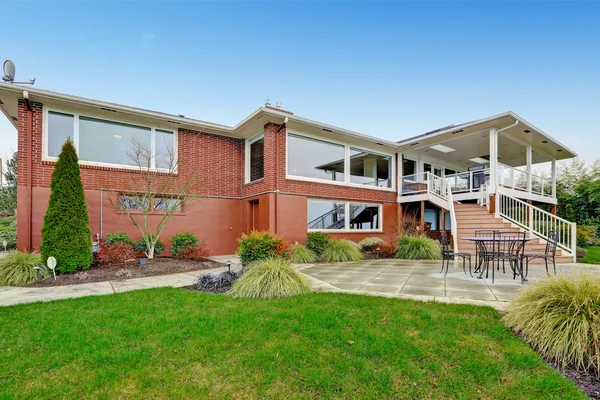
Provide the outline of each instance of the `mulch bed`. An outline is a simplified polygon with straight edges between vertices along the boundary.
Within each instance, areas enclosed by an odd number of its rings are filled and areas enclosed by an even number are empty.
[[[71,274],[57,275],[56,280],[52,277],[43,280],[38,283],[31,284],[26,286],[33,287],[45,287],[58,286],[114,280],[119,280],[155,276],[224,267],[225,265],[211,260],[197,261],[191,261],[162,257],[151,260],[145,265],[138,265],[137,261],[133,261],[125,264],[102,267],[97,266],[93,266],[86,271],[81,271]]]
[[[600,379],[597,378],[588,374],[585,374],[573,368],[569,367],[563,369],[554,363],[550,364],[555,368],[565,377],[570,380],[584,392],[588,396],[592,399],[596,400],[600,400]]]

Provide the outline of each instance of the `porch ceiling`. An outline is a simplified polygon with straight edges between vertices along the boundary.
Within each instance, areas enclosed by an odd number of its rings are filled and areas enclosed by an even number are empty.
[[[480,157],[486,158],[489,154],[489,139],[487,131],[476,133],[444,141],[443,145],[455,150],[451,152],[445,153],[435,150],[430,147],[424,147],[416,151],[428,154],[430,157],[451,163],[463,165],[467,167],[481,164],[468,160],[473,158]],[[499,162],[514,167],[522,166],[526,164],[525,146],[503,135],[499,135],[498,142]],[[538,151],[534,147],[532,156],[533,158],[532,162],[535,164],[551,161],[551,157]]]

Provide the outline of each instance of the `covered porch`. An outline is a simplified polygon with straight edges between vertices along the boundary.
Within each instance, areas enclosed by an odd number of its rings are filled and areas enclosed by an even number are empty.
[[[506,113],[494,117],[457,126],[451,126],[430,132],[401,143],[401,173],[399,177],[399,202],[403,203],[421,200],[431,200],[431,194],[445,197],[447,190],[451,192],[454,201],[473,200],[484,201],[483,198],[495,194],[497,187],[502,187],[503,191],[514,197],[537,204],[556,205],[556,169],[558,160],[571,158],[576,156],[573,152],[534,126],[512,113]]]

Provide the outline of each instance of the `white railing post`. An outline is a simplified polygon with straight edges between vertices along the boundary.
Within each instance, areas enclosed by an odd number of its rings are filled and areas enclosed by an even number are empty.
[[[528,204],[527,211],[528,209],[528,219],[529,233],[532,234],[533,234],[534,230],[534,210],[532,206]]]
[[[576,227],[576,223],[572,222],[574,223],[571,223],[571,231],[570,235],[571,245],[571,252],[573,256],[573,262],[576,262],[577,260],[576,254],[577,250],[577,244]]]
[[[500,191],[498,190],[496,190],[495,197],[495,217],[499,217],[500,213],[500,196],[502,195]]]

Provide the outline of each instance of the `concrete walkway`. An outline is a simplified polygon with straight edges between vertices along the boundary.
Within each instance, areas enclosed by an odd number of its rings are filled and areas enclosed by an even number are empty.
[[[192,285],[199,275],[209,273],[219,273],[228,269],[225,267],[210,269],[166,275],[91,283],[51,287],[0,287],[0,306],[4,306],[41,301],[47,301],[64,299],[96,295],[102,295],[125,292],[134,290],[145,289],[169,286],[172,287],[182,287]],[[240,267],[233,265],[232,270]]]
[[[513,280],[510,273],[497,273],[495,283],[491,284],[491,278],[481,280],[464,273],[460,267],[451,263],[447,277],[440,273],[440,261],[421,261],[384,259],[332,264],[299,264],[294,266],[310,281],[315,292],[339,292],[409,299],[421,301],[431,301],[491,306],[499,310],[504,310],[510,301],[515,298],[522,287],[519,280]],[[159,287],[182,287],[192,285],[199,275],[207,273],[219,273],[225,271],[226,267],[212,269],[157,276],[43,288],[0,287],[0,306],[4,306],[41,301],[47,301],[95,295],[103,295]],[[561,264],[557,266],[558,274],[588,271],[600,277],[600,266],[585,264]],[[547,277],[543,266],[537,264],[530,267],[529,282]],[[234,255],[210,257],[215,261],[223,263],[231,260],[234,271],[242,267],[238,258]]]
[[[328,264],[296,265],[297,269],[307,276],[312,283],[314,291],[342,292],[419,300],[491,306],[499,310],[504,310],[510,301],[516,297],[523,286],[518,278],[514,281],[510,272],[496,271],[496,281],[492,285],[491,276],[487,279],[478,279],[463,272],[459,264],[451,265],[447,276],[440,272],[440,261],[384,260],[373,260],[347,263]],[[561,264],[556,266],[558,274],[569,274],[588,270],[600,277],[600,267],[586,264]],[[546,277],[545,267],[539,264],[530,266],[527,284]]]

